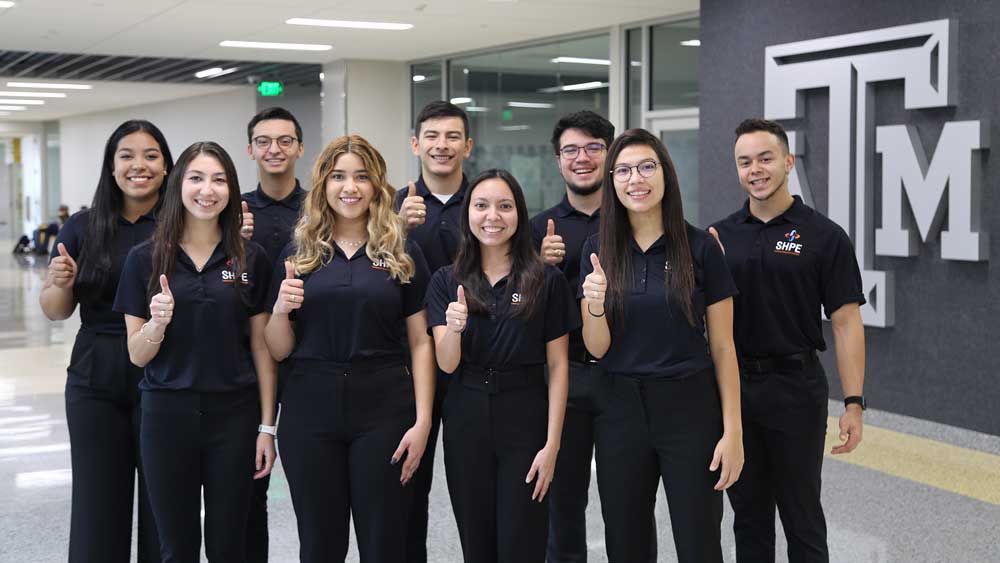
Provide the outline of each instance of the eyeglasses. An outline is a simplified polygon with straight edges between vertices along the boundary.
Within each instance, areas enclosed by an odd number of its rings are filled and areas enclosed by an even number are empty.
[[[559,149],[559,153],[565,158],[569,160],[577,158],[581,149],[585,151],[588,156],[592,157],[596,157],[603,153],[606,149],[606,145],[599,143],[591,143],[581,147],[574,145],[568,145]]]
[[[611,174],[615,181],[624,183],[629,181],[631,177],[633,169],[636,169],[641,177],[645,178],[649,178],[653,176],[660,165],[657,161],[647,160],[633,166],[623,165],[617,165],[612,169]]]
[[[282,149],[290,149],[298,139],[291,136],[282,136],[277,138],[273,138],[266,136],[259,136],[254,138],[253,139],[253,143],[257,149],[266,150],[270,148],[273,142],[277,142],[278,146]]]

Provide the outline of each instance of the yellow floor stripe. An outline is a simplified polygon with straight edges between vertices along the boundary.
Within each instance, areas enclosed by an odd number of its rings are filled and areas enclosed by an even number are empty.
[[[826,441],[826,454],[829,458],[867,468],[1000,506],[1000,456],[960,447],[937,441],[868,425],[864,427],[863,440],[859,448],[850,454],[833,456],[829,452],[834,445],[839,444],[839,420],[830,416]]]

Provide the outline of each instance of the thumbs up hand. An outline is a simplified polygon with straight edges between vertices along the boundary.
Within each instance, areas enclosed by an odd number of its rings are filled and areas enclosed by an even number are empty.
[[[149,323],[161,330],[165,329],[172,319],[172,315],[174,307],[174,300],[168,282],[166,275],[160,274],[159,281],[161,288],[161,292],[152,297],[149,308],[151,316]]]
[[[408,183],[407,196],[403,201],[398,215],[404,220],[407,230],[411,230],[420,225],[424,224],[426,217],[426,205],[423,198],[417,194],[417,190],[415,185],[412,181]]]
[[[286,277],[282,282],[279,291],[278,296],[273,309],[273,313],[286,315],[295,310],[300,309],[304,300],[304,281],[295,277],[294,267],[290,261],[284,261]]]
[[[239,234],[246,240],[251,240],[254,230],[254,215],[249,210],[247,202],[243,200],[242,205],[242,226]]]
[[[72,288],[77,272],[77,265],[74,259],[70,256],[63,243],[59,243],[57,247],[59,255],[51,260],[48,269],[48,280],[50,284],[63,289],[67,289]]]
[[[466,328],[468,317],[468,310],[463,286],[459,285],[457,291],[457,301],[450,303],[446,311],[446,319],[448,329],[455,333],[462,333]]]
[[[565,244],[561,236],[555,234],[555,222],[552,218],[548,219],[546,235],[542,241],[540,253],[543,260],[546,264],[555,265],[562,263],[566,254]]]
[[[587,275],[582,286],[584,296],[589,308],[591,305],[598,306],[603,311],[607,286],[607,281],[605,273],[600,263],[597,255],[592,253],[590,259],[593,267],[593,271]]]

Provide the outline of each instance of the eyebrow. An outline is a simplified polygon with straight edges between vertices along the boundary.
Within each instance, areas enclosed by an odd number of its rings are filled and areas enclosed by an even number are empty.
[[[755,156],[759,157],[774,155],[774,150],[768,150],[760,152]],[[752,157],[745,155],[737,156],[737,160],[748,160]]]
[[[346,173],[350,171],[343,169],[335,168],[331,171],[333,172],[337,172]],[[359,169],[354,170],[354,173],[368,173],[367,169],[363,168]]]
[[[199,170],[193,169],[188,169],[185,175],[192,174],[199,174],[204,176],[209,175]],[[227,173],[223,172],[217,172],[210,175],[214,177],[220,176],[225,177]]]

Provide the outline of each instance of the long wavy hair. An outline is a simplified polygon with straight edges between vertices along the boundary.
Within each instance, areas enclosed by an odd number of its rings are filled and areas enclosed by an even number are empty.
[[[327,145],[314,164],[312,186],[295,229],[294,236],[296,252],[290,259],[297,274],[309,273],[332,261],[334,257],[336,216],[327,199],[326,186],[339,158],[345,154],[353,154],[361,159],[374,189],[374,194],[368,210],[366,255],[373,261],[383,261],[392,277],[403,283],[409,283],[415,272],[415,263],[405,250],[405,230],[401,221],[393,209],[395,190],[388,182],[386,176],[386,164],[383,157],[369,142],[359,135],[348,135],[337,138]]]
[[[216,160],[223,167],[228,187],[228,203],[217,218],[221,232],[223,249],[237,280],[241,279],[246,264],[244,243],[240,235],[242,219],[240,189],[235,165],[226,151],[214,141],[192,143],[179,157],[167,179],[159,213],[157,227],[152,238],[152,273],[147,291],[150,297],[160,292],[159,275],[164,274],[170,279],[174,271],[177,253],[184,231],[187,213],[182,200],[182,186],[185,175],[192,161],[200,155],[206,155]],[[233,287],[238,288],[240,284],[234,282]]]
[[[157,143],[164,162],[164,170],[168,175],[173,167],[173,159],[168,145],[163,134],[154,124],[144,120],[129,120],[118,126],[112,133],[105,145],[101,171],[88,216],[85,239],[78,258],[79,272],[74,290],[75,295],[79,301],[84,302],[97,298],[104,287],[110,280],[113,259],[114,239],[118,230],[118,222],[124,207],[124,193],[114,177],[114,160],[120,141],[131,134],[141,132],[149,134]],[[161,181],[158,196],[161,201],[165,183],[162,178],[154,178],[153,181]]]
[[[527,319],[532,315],[544,282],[544,266],[534,246],[523,189],[511,173],[501,169],[491,169],[481,173],[470,182],[462,202],[460,214],[460,228],[461,240],[453,268],[454,278],[464,289],[468,306],[471,312],[482,313],[488,310],[487,299],[492,287],[483,272],[481,243],[471,232],[469,220],[469,210],[476,187],[484,181],[495,178],[505,182],[513,194],[518,221],[516,229],[510,240],[509,254],[512,260],[510,281],[507,285],[506,299],[510,300],[515,291],[523,295],[518,314]]]
[[[660,165],[655,172],[663,175],[664,189],[661,210],[666,242],[667,263],[665,295],[666,299],[676,299],[690,324],[695,325],[691,299],[695,285],[692,257],[687,235],[687,225],[684,218],[680,188],[676,170],[665,146],[658,137],[643,129],[636,128],[627,130],[614,140],[609,149],[605,163],[603,192],[600,223],[600,260],[607,277],[606,309],[612,328],[624,322],[624,297],[632,277],[632,266],[630,246],[633,236],[627,210],[618,197],[611,172],[622,150],[633,145],[645,145],[654,150]]]

